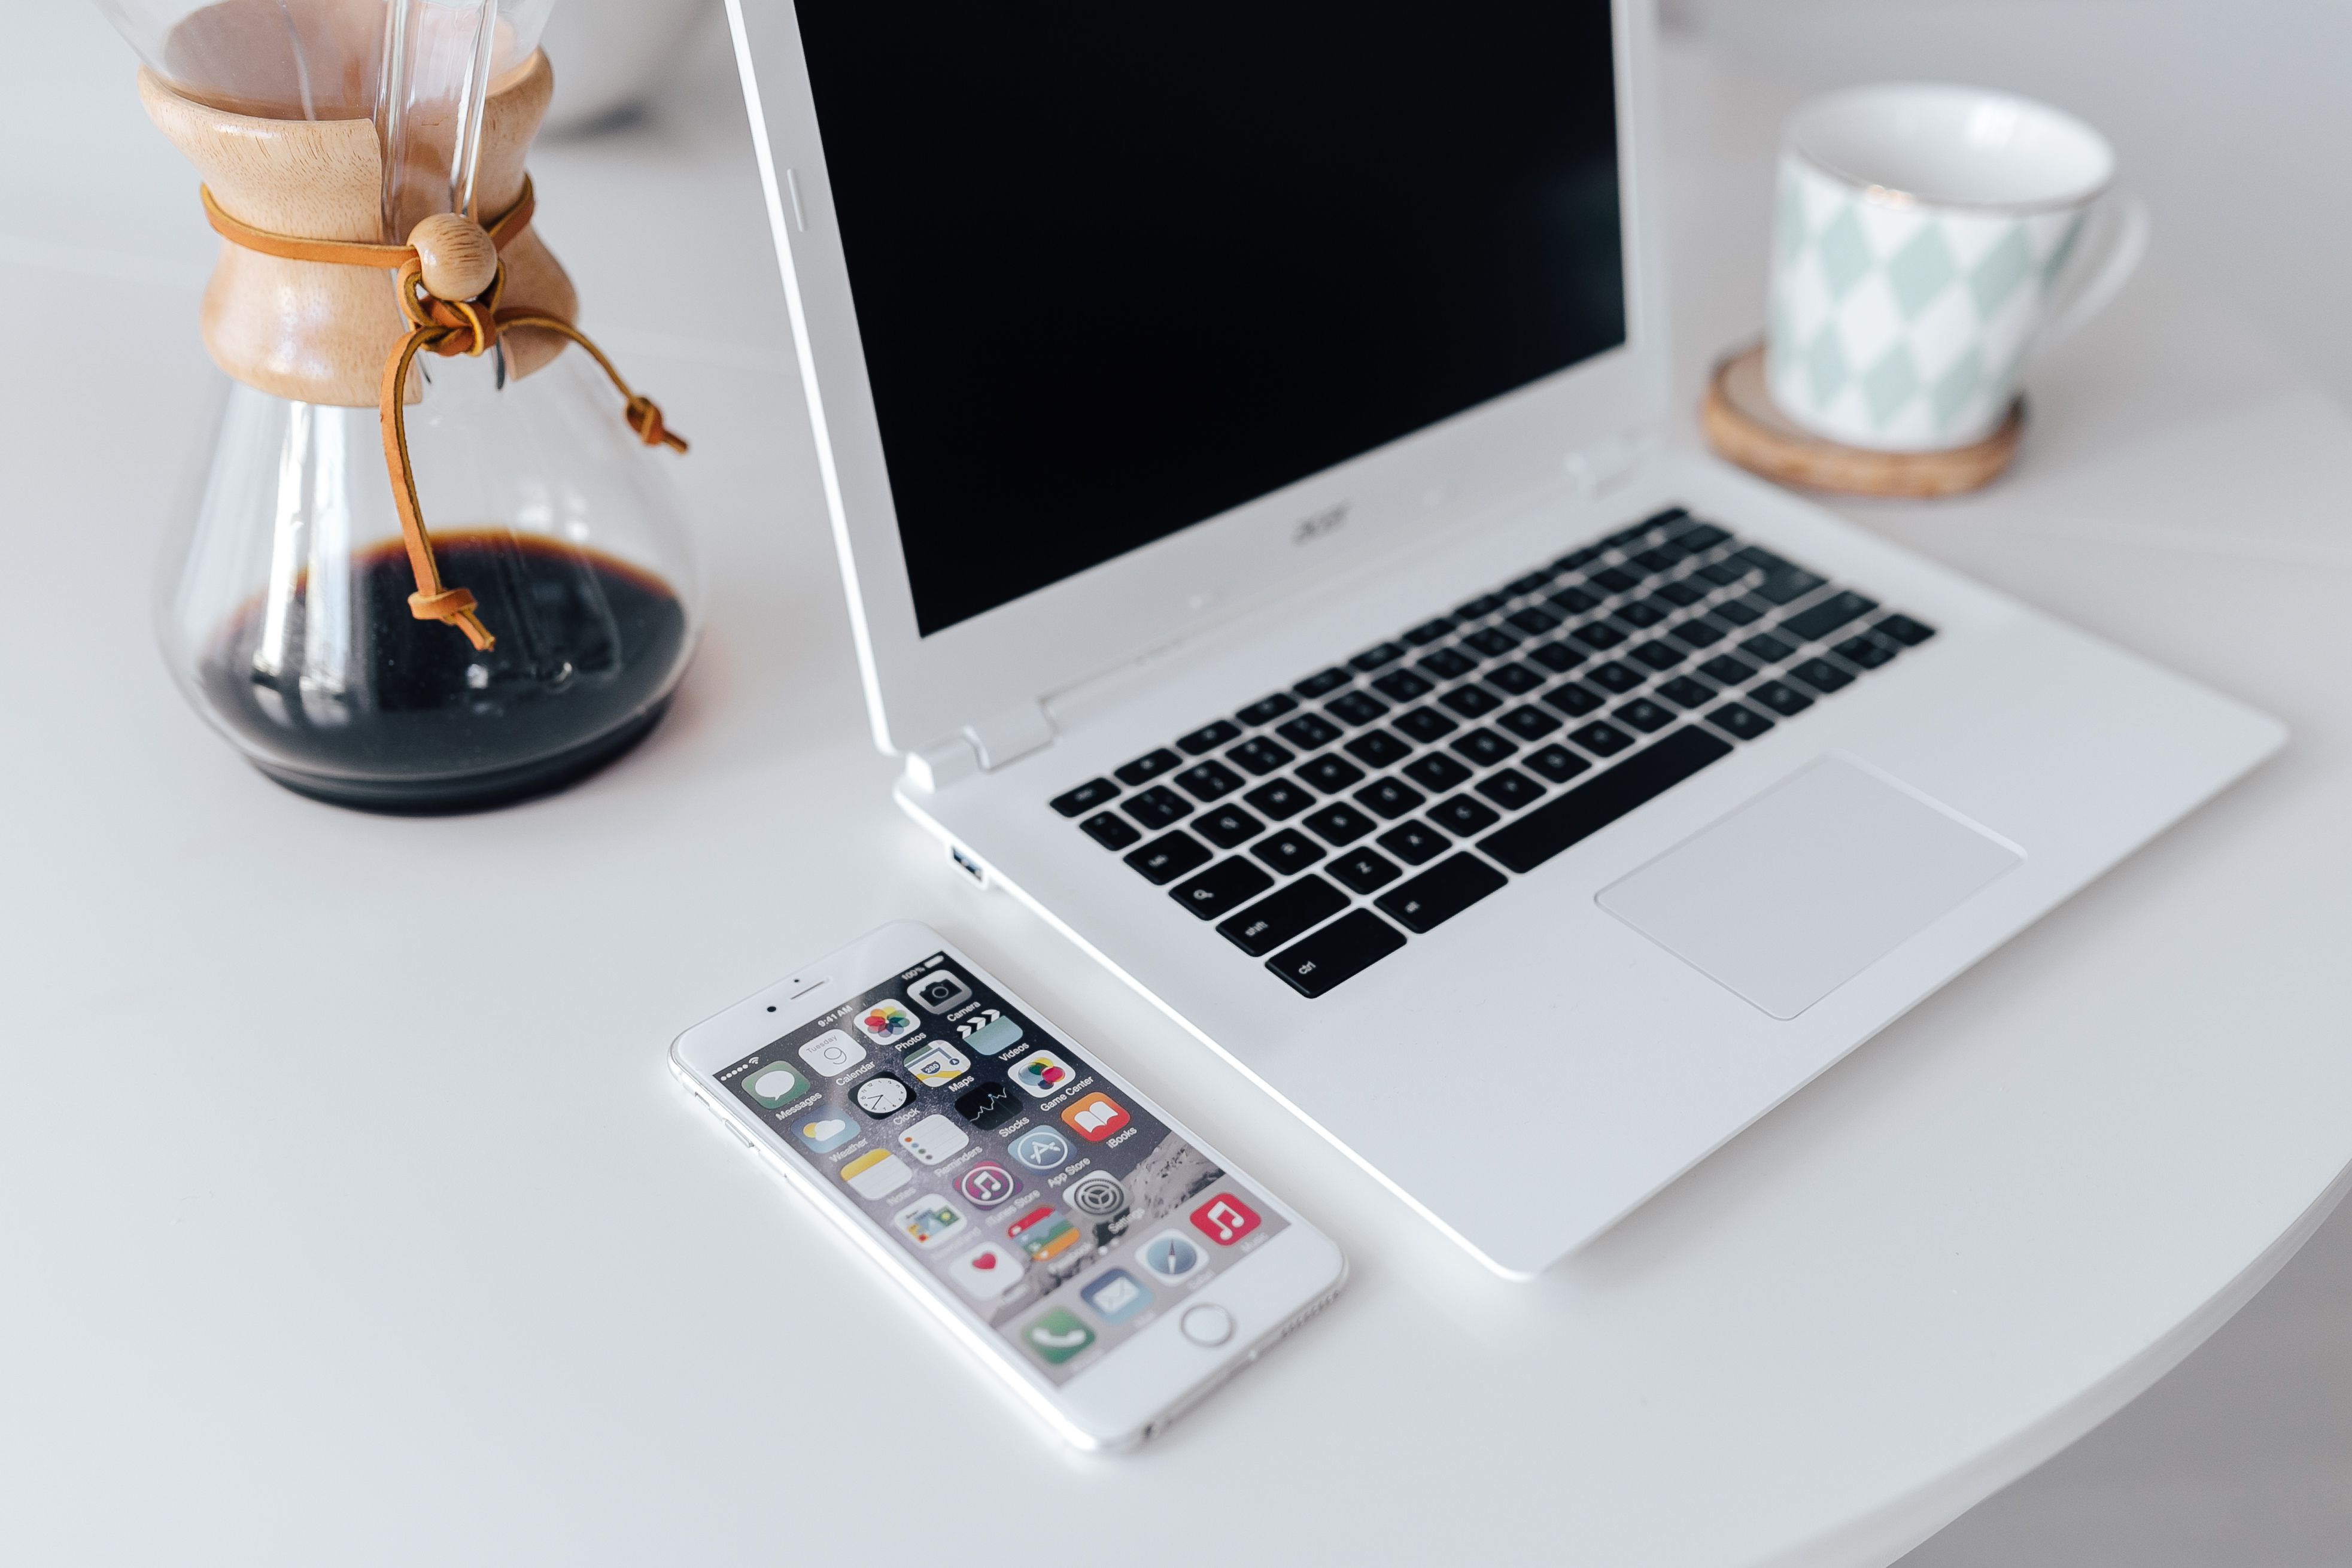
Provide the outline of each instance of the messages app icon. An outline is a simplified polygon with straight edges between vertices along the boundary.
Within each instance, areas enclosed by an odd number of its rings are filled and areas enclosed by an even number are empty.
[[[810,1086],[807,1080],[783,1062],[773,1062],[752,1069],[743,1079],[745,1089],[761,1105],[769,1109],[777,1109],[808,1093]]]

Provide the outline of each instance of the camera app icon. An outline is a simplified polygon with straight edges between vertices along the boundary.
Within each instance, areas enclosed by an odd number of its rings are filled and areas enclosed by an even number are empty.
[[[972,992],[958,976],[945,970],[938,970],[916,981],[909,988],[914,1000],[926,1012],[935,1015],[943,1015],[972,998]]]

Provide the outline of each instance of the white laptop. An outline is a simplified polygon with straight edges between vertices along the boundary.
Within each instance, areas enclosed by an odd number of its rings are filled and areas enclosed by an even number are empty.
[[[907,760],[898,798],[966,872],[1019,896],[1497,1272],[1528,1277],[1588,1240],[1847,1052],[2282,744],[2280,725],[1696,455],[1659,446],[1668,393],[1649,6],[1641,0],[1369,7],[1324,0],[1237,7],[922,6],[730,0],[877,744]]]

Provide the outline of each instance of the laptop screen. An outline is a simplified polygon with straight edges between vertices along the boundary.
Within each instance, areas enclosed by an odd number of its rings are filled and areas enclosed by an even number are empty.
[[[949,5],[801,0],[798,15],[920,633],[926,637],[1579,363],[1627,337],[1609,0],[1451,0],[1441,5],[1378,0],[1108,6],[1058,0]]]

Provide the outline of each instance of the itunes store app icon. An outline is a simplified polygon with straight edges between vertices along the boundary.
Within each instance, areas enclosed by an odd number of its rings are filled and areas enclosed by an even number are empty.
[[[981,1161],[968,1167],[956,1180],[956,1189],[978,1208],[988,1209],[1000,1205],[1013,1197],[1019,1188],[1020,1183],[1002,1165],[990,1161]]]

